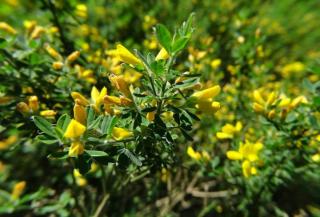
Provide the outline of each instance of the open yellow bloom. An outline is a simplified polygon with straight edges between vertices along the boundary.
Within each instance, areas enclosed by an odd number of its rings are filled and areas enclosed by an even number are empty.
[[[70,138],[72,139],[80,137],[85,132],[86,128],[86,127],[74,119],[72,119],[69,124],[64,135],[65,138]]]
[[[213,98],[219,94],[221,90],[220,86],[218,85],[216,85],[212,87],[207,89],[195,92],[191,97],[196,99],[196,103],[195,107],[201,111],[204,112],[209,113],[213,112],[213,113],[220,109],[220,103],[216,101],[213,101]]]
[[[79,142],[80,141],[76,141],[71,143],[71,147],[69,149],[68,155],[71,157],[78,157],[76,156],[80,155],[84,153],[84,147],[83,143]]]
[[[91,100],[93,104],[96,108],[97,110],[102,103],[103,103],[103,98],[107,93],[107,88],[105,87],[102,88],[100,92],[99,91],[95,86],[93,86],[91,92]]]
[[[36,96],[31,96],[28,101],[29,105],[30,109],[31,107],[32,112],[35,112],[39,110],[39,104],[38,97]]]
[[[114,127],[112,131],[112,135],[115,140],[122,140],[129,137],[133,136],[133,132],[131,132],[123,128],[115,127]]]
[[[244,143],[240,143],[240,146],[238,151],[228,151],[227,153],[227,157],[231,160],[243,160],[245,159],[251,161],[249,162],[257,161],[259,158],[258,153],[259,155],[259,153],[263,147],[263,144],[259,142],[253,143],[247,141],[243,144]]]
[[[23,192],[26,186],[26,182],[25,181],[21,181],[17,183],[16,183],[13,188],[11,195],[11,198],[15,200],[19,198]]]
[[[235,125],[229,124],[224,125],[222,128],[221,132],[217,132],[216,136],[217,136],[218,139],[231,139],[233,138],[235,134],[240,132],[242,128],[242,124],[239,120]]]
[[[128,64],[137,65],[141,65],[142,63],[140,59],[139,59],[134,55],[126,48],[123,45],[119,44],[117,46],[117,52],[118,56],[121,61],[126,63]]]

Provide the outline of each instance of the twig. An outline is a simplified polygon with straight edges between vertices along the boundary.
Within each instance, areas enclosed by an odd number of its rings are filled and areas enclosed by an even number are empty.
[[[110,195],[108,194],[106,194],[103,198],[94,214],[93,217],[99,217],[106,203],[109,198]]]

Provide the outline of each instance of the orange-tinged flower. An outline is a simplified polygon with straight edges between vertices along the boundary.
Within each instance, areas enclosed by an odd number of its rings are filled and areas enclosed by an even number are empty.
[[[26,186],[26,182],[25,181],[21,181],[17,183],[16,183],[13,188],[11,195],[11,198],[15,200],[19,198],[22,194]]]

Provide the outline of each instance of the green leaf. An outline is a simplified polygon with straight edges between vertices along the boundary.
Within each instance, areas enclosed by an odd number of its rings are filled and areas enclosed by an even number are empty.
[[[64,133],[65,131],[66,130],[68,125],[69,125],[69,123],[71,120],[70,116],[67,114],[62,114],[64,115],[60,116],[57,122],[56,127],[61,129]]]
[[[84,151],[92,157],[96,157],[107,156],[109,155],[107,153],[103,151],[93,150],[86,150]]]
[[[132,162],[138,166],[142,166],[142,162],[129,150],[125,148],[123,149],[121,149],[120,152],[122,154],[129,158]]]
[[[92,121],[93,121],[95,117],[95,113],[93,108],[91,107],[93,106],[90,106],[87,112],[88,116],[87,114],[87,126],[90,126]]]
[[[173,43],[172,49],[172,53],[175,54],[184,49],[188,42],[190,38],[188,37],[182,37],[180,38]]]
[[[171,47],[172,37],[170,32],[164,25],[160,24],[156,25],[156,35],[157,39],[162,46],[164,48],[165,48],[168,53],[171,53]]]
[[[69,158],[68,157],[68,152],[66,151],[60,151],[58,152],[52,153],[47,156],[47,158],[52,159],[58,159],[60,160]]]
[[[44,135],[40,135],[36,137],[36,139],[45,144],[49,144],[47,145],[53,144],[58,142],[58,140],[56,138],[48,137]]]
[[[53,128],[50,122],[49,122],[45,119],[39,116],[34,116],[33,119],[36,126],[44,133],[55,138],[57,137]]]

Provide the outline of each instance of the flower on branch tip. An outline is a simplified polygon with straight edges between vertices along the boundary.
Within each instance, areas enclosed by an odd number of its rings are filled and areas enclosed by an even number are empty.
[[[118,44],[117,47],[117,52],[118,56],[121,61],[126,63],[128,64],[137,65],[141,65],[142,63],[140,59],[139,59],[127,49],[127,48],[120,44]]]

